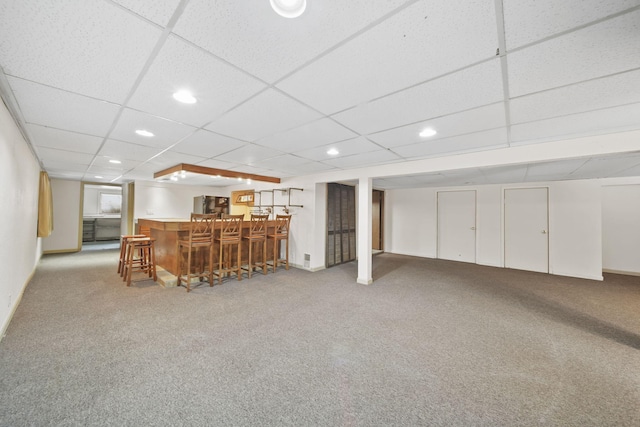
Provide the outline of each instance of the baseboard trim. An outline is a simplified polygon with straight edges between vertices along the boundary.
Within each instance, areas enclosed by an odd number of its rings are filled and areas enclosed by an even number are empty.
[[[607,269],[603,269],[603,273],[607,273],[624,275],[635,276],[640,276],[640,272],[627,271],[619,270]]]
[[[0,343],[5,336],[5,335],[13,317],[20,303],[26,288],[32,279],[36,271],[35,266],[31,273],[25,282],[22,288],[18,294],[12,305],[9,315],[6,320],[5,324],[3,324],[0,333]]]
[[[52,254],[71,253],[75,253],[80,251],[80,249],[76,249],[78,248],[74,249],[65,249],[53,250],[43,251],[43,255]]]
[[[312,268],[307,268],[302,265],[297,264],[293,263],[290,263],[290,266],[295,268],[307,271],[314,272],[320,271],[326,269],[326,268],[327,267],[323,266]]]

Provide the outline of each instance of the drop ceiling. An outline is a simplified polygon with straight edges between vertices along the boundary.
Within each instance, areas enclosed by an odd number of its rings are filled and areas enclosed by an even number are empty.
[[[52,2],[7,0],[0,2],[0,92],[51,177],[119,183],[135,180],[152,180],[154,172],[182,163],[283,178],[336,171],[599,135],[606,145],[606,135],[640,128],[640,0],[480,0],[459,2],[444,0],[309,0],[304,15],[290,20],[275,14],[267,0],[162,0],[73,0]],[[382,178],[374,180],[377,187],[386,188],[539,181],[640,175],[640,155],[633,153]],[[190,105],[177,103],[171,95],[181,88],[191,90],[198,102]],[[427,126],[439,132],[426,140],[417,134]],[[154,132],[154,138],[135,135],[137,128]],[[328,148],[338,148],[339,156],[327,155]],[[206,182],[210,185],[230,185],[224,182]]]

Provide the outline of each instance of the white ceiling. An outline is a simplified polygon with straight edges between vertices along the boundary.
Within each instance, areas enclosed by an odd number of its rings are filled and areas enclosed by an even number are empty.
[[[307,11],[297,19],[280,18],[271,8],[268,0],[73,0],[46,2],[35,0],[0,0],[0,92],[25,132],[43,166],[52,177],[121,183],[135,179],[152,180],[155,172],[183,162],[255,174],[284,177],[378,165],[640,129],[640,0],[386,0],[307,0]],[[375,179],[376,187],[387,188],[517,182],[640,175],[640,155],[631,154]],[[179,104],[170,96],[178,89],[190,89],[199,101],[194,105]],[[417,135],[427,125],[439,133],[425,140]],[[135,129],[152,130],[154,138],[136,136]],[[333,146],[341,152],[336,158],[325,153]],[[228,185],[226,180],[212,180],[206,185]]]

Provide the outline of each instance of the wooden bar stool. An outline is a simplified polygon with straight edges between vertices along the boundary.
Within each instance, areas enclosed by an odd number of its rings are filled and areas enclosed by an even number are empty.
[[[178,240],[178,286],[185,285],[188,293],[190,292],[192,279],[197,277],[201,283],[206,275],[211,286],[213,286],[213,279],[214,269],[213,254],[214,230],[216,214],[191,214],[189,236],[187,240]],[[187,252],[186,259],[186,273],[183,273],[184,268],[183,257],[185,251]],[[205,268],[205,257],[208,258],[208,264]]]
[[[145,238],[131,238],[127,240],[127,257],[123,267],[124,273],[123,281],[126,281],[128,287],[131,285],[132,277],[132,272],[143,272],[147,274],[149,278],[153,278],[153,280],[157,282],[155,252],[155,238],[143,237]],[[138,256],[134,256],[136,252],[138,252]]]
[[[244,215],[227,215],[217,222],[220,224],[219,233],[214,240],[219,244],[219,258],[217,276],[220,284],[222,282],[222,277],[230,273],[235,272],[239,281],[242,279],[241,268],[242,228]],[[234,264],[233,260],[233,255],[232,248],[235,246],[237,254]]]
[[[136,234],[132,235],[122,235],[120,241],[121,245],[120,246],[120,251],[118,267],[118,272],[122,278],[124,274],[124,265],[128,256],[128,251],[127,253],[128,245],[128,240],[134,238],[141,238],[148,237],[143,234]]]
[[[247,268],[242,267],[248,272],[248,278],[251,278],[252,272],[255,267],[260,267],[264,275],[267,274],[267,222],[270,215],[256,215],[252,214],[250,220],[249,235],[243,237],[248,243],[248,253]],[[262,250],[261,262],[256,262],[254,260],[256,253],[253,252],[253,247],[257,244],[259,250],[262,245]]]
[[[275,272],[278,265],[282,265],[284,263],[286,270],[289,270],[289,230],[291,215],[276,215],[274,233],[267,236],[273,240],[273,264],[272,262],[273,271]],[[280,258],[280,242],[284,240],[286,244],[285,258]]]

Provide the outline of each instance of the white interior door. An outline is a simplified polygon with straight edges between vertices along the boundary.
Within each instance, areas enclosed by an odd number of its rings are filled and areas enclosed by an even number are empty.
[[[475,263],[476,259],[476,191],[450,191],[448,192],[438,192],[438,258],[452,260]]]
[[[505,227],[504,231],[505,241],[505,267],[510,268],[549,273],[548,195],[548,188],[528,188],[526,189],[505,189]]]

